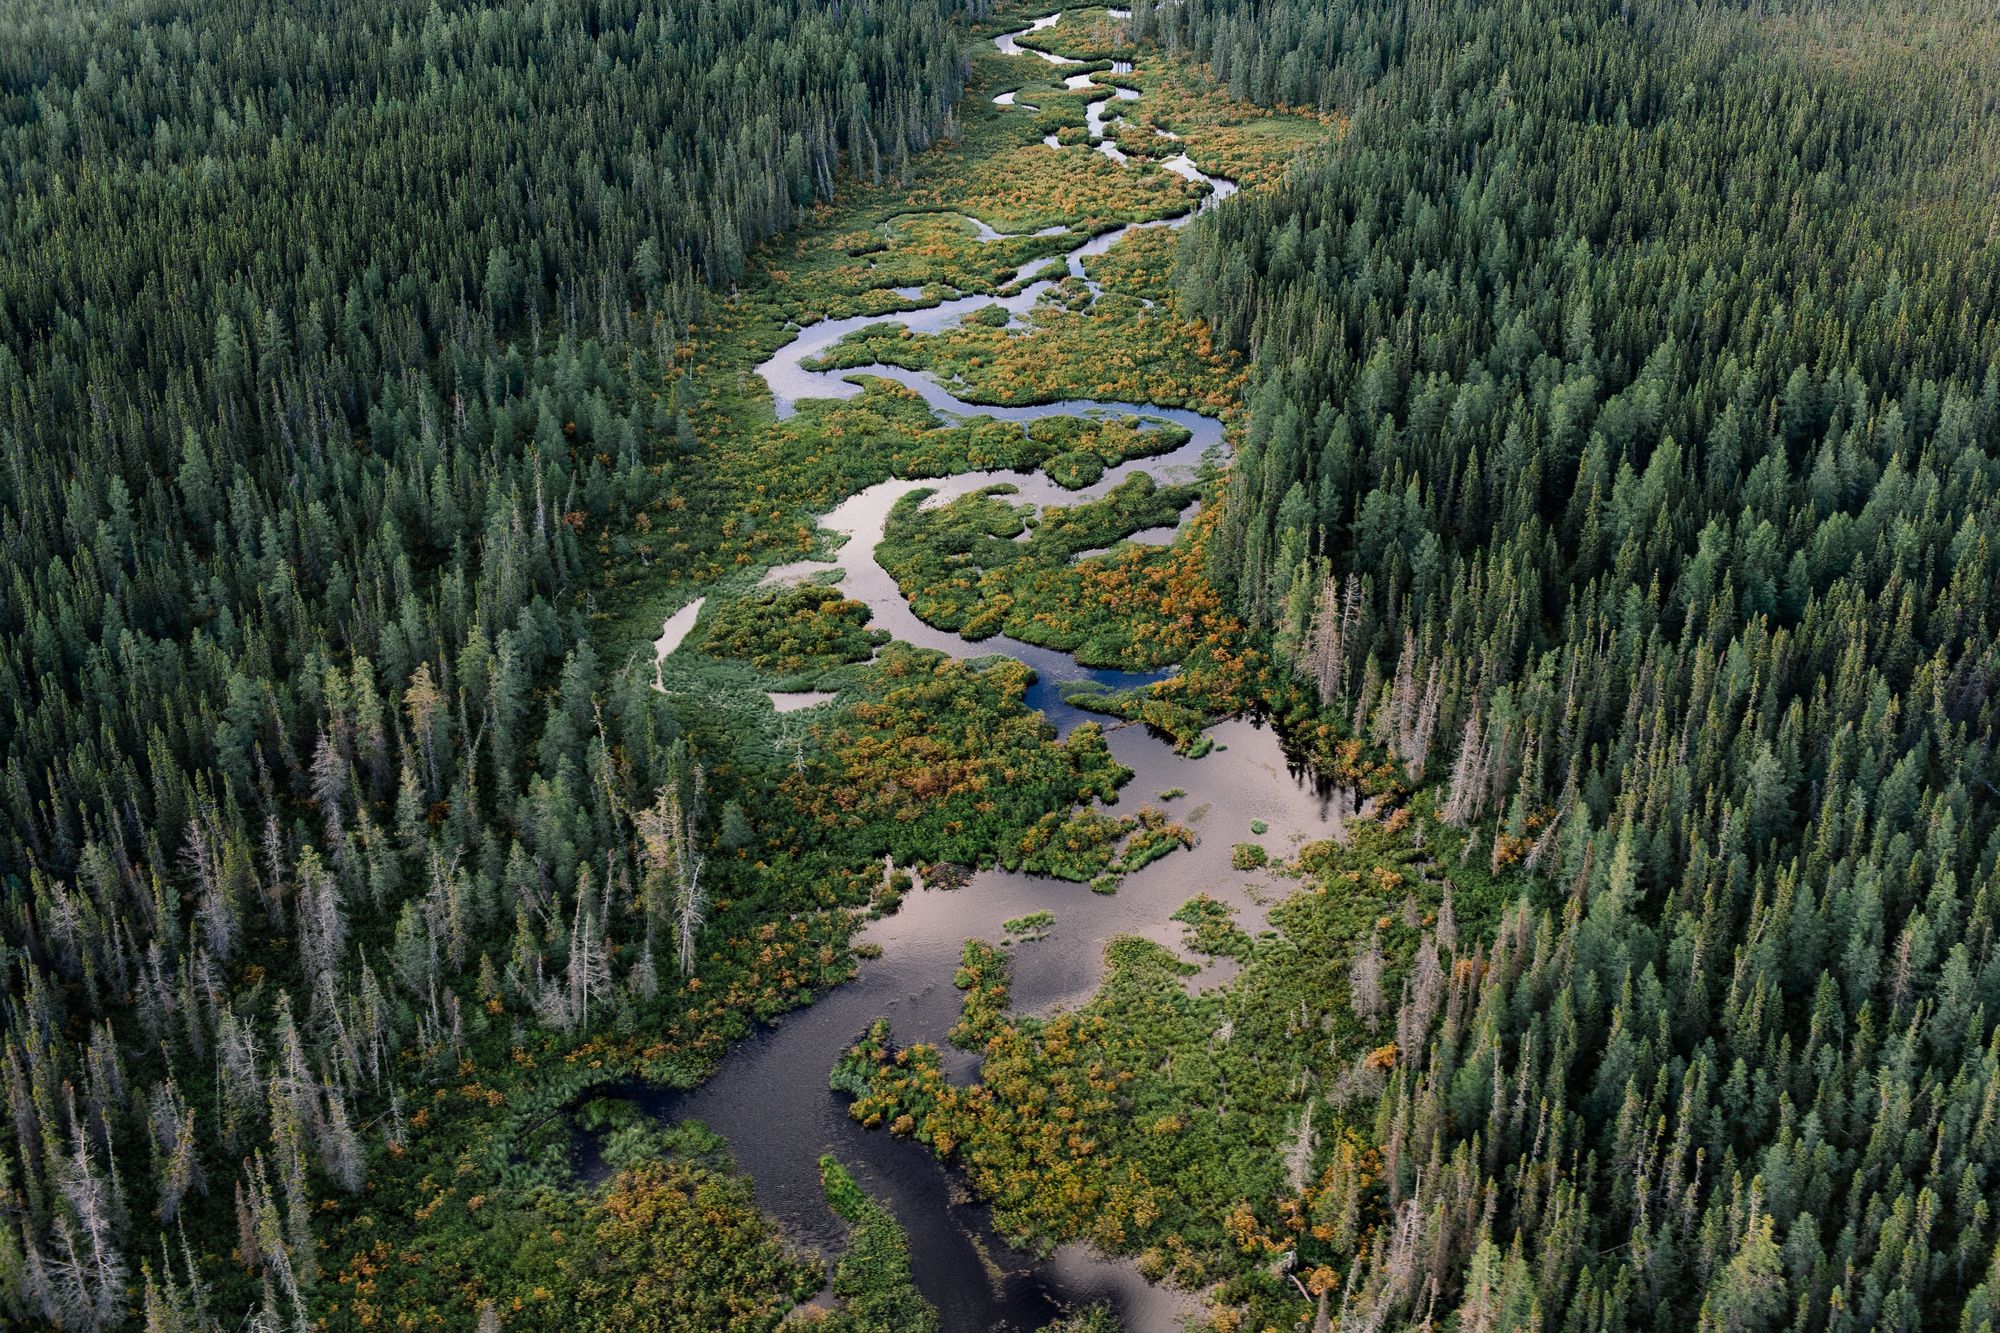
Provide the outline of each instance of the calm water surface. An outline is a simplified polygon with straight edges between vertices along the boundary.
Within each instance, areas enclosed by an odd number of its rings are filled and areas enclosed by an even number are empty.
[[[1070,1245],[1043,1259],[1012,1250],[994,1233],[986,1209],[969,1201],[961,1180],[921,1145],[858,1126],[826,1082],[833,1063],[876,1017],[888,1017],[897,1043],[938,1042],[954,1081],[976,1078],[977,1058],[944,1044],[960,1004],[951,980],[966,938],[1004,939],[1003,922],[1037,910],[1054,912],[1056,924],[1047,937],[1011,946],[1016,1009],[1039,1013],[1084,1002],[1102,979],[1105,945],[1119,935],[1140,935],[1177,948],[1182,928],[1168,918],[1186,899],[1204,891],[1238,907],[1240,924],[1255,932],[1281,888],[1262,874],[1231,870],[1230,845],[1250,838],[1253,818],[1270,825],[1259,841],[1280,856],[1302,841],[1338,835],[1350,800],[1289,759],[1271,729],[1241,718],[1214,727],[1215,752],[1191,761],[1139,726],[1110,724],[1108,744],[1135,776],[1120,793],[1119,809],[1156,804],[1196,831],[1200,841],[1127,877],[1113,896],[1038,876],[986,870],[958,890],[922,888],[907,894],[897,914],[869,924],[860,938],[882,949],[851,982],[739,1044],[711,1079],[693,1091],[633,1090],[634,1099],[656,1116],[700,1119],[721,1134],[767,1208],[795,1241],[830,1256],[839,1253],[846,1231],[823,1202],[817,1159],[831,1151],[894,1216],[909,1235],[914,1276],[951,1333],[1033,1329],[1079,1305],[1108,1300],[1136,1333],[1173,1329],[1196,1308],[1192,1297],[1147,1284],[1133,1266]],[[892,481],[864,490],[822,518],[823,526],[846,537],[837,559],[842,591],[870,605],[874,624],[903,640],[962,658],[1007,653],[1036,669],[1029,700],[1065,734],[1091,715],[1063,701],[1062,686],[1076,681],[1123,690],[1166,675],[1084,668],[1067,655],[999,636],[973,643],[919,622],[874,554],[894,503],[916,489],[934,490],[933,504],[1002,482],[1018,488],[1017,502],[1066,505],[1102,495],[1138,470],[1165,482],[1191,479],[1205,456],[1219,459],[1226,445],[1216,419],[1141,403],[1062,402],[1028,407],[990,407],[966,402],[924,374],[881,365],[837,373],[810,372],[803,364],[865,325],[896,321],[922,333],[943,330],[997,299],[980,294],[894,315],[827,321],[810,326],[759,368],[783,418],[805,397],[846,398],[860,391],[846,375],[874,375],[908,385],[941,414],[1027,421],[1047,416],[1136,415],[1185,427],[1191,438],[1172,452],[1111,467],[1090,489],[1067,493],[1039,474],[979,472],[933,481]],[[1064,257],[1075,277],[1135,227],[1082,238]],[[1199,208],[1235,192],[1231,182],[1204,175],[1184,153],[1163,168],[1209,186]],[[1107,87],[1088,111],[1092,139],[1102,139],[1106,105],[1138,94]],[[1021,318],[1052,284],[1044,279],[999,302]],[[695,622],[698,604],[670,621],[659,647],[670,652]],[[1014,38],[1055,24],[1059,13],[995,40],[1000,52],[1030,56]],[[1234,962],[1215,959],[1189,983],[1192,989],[1225,981]],[[773,582],[831,567],[808,563],[772,571]],[[1170,541],[1174,529],[1151,529],[1140,540]],[[1134,226],[1182,226],[1192,214]],[[973,218],[980,240],[1002,235]],[[1020,279],[1049,261],[1024,264]]]

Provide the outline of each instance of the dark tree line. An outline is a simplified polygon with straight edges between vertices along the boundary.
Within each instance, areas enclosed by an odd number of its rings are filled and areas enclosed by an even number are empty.
[[[612,672],[582,639],[581,579],[596,558],[579,533],[632,525],[691,436],[662,371],[702,287],[736,277],[745,251],[852,177],[882,178],[947,129],[962,77],[957,0],[770,0],[207,5],[131,2],[12,5],[0,20],[0,653],[0,1085],[0,1304],[14,1317],[98,1328],[143,1307],[157,1328],[254,1318],[291,1327],[317,1305],[313,1199],[360,1186],[369,1155],[404,1132],[399,1078],[452,1067],[465,1029],[502,1001],[514,1024],[583,1031],[608,1007],[649,1002],[674,967],[688,968],[700,915],[701,782],[645,672]]]
[[[1187,304],[1256,357],[1249,436],[1236,462],[1213,569],[1242,613],[1270,630],[1325,710],[1435,782],[1439,810],[1496,869],[1526,865],[1543,887],[1483,935],[1433,940],[1405,978],[1394,1069],[1345,1110],[1383,1153],[1388,1214],[1366,1252],[1330,1255],[1345,1276],[1343,1330],[1453,1320],[1459,1329],[1993,1328],[2000,1287],[1992,1198],[2000,1159],[2000,779],[1994,756],[2000,677],[2000,251],[1993,239],[1996,44],[1981,11],[1576,3],[1369,7],[1189,0],[1150,18],[1264,100],[1340,100],[1354,111],[1345,139],[1280,190],[1216,212],[1184,242],[1179,275]]]
[[[1350,5],[1331,0],[1133,0],[1133,36],[1158,41],[1170,53],[1189,55],[1208,64],[1216,80],[1238,99],[1326,110],[1351,107],[1371,93],[1386,73],[1403,65],[1414,41],[1429,38],[1432,11],[1405,5]]]

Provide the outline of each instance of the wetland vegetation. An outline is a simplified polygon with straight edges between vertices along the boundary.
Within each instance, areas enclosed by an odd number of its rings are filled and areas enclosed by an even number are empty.
[[[1992,1329],[2000,1046],[1994,624],[2000,620],[2000,281],[1990,13],[1564,1],[1535,13],[1467,1],[1415,13],[1277,0],[1051,8],[919,0],[425,4],[27,4],[0,20],[0,537],[1,878],[0,1309],[62,1329],[429,1328],[1264,1330]]]

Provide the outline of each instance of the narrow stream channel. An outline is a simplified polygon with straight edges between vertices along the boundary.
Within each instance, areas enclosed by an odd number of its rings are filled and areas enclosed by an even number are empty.
[[[894,915],[869,924],[860,939],[882,949],[851,982],[739,1044],[709,1081],[690,1091],[636,1090],[633,1097],[655,1116],[700,1119],[723,1136],[764,1206],[797,1242],[833,1256],[844,1245],[845,1229],[823,1202],[817,1162],[832,1152],[906,1229],[917,1286],[939,1309],[947,1333],[1036,1329],[1063,1312],[1097,1300],[1111,1303],[1133,1333],[1172,1330],[1197,1307],[1192,1297],[1146,1283],[1134,1264],[1067,1245],[1044,1260],[1011,1249],[994,1233],[988,1215],[925,1147],[856,1125],[826,1080],[836,1058],[877,1016],[890,1018],[896,1042],[938,1042],[955,1081],[976,1078],[977,1058],[943,1044],[960,1004],[951,979],[966,938],[1002,941],[1004,921],[1036,911],[1053,911],[1057,923],[1046,937],[1011,947],[1016,1008],[1037,1013],[1082,1003],[1102,980],[1104,946],[1118,935],[1138,934],[1178,949],[1182,929],[1168,918],[1187,899],[1204,891],[1237,907],[1242,928],[1258,931],[1281,888],[1262,873],[1231,869],[1231,845],[1251,838],[1253,818],[1270,826],[1259,840],[1277,857],[1306,840],[1338,835],[1352,800],[1289,759],[1271,729],[1237,718],[1214,727],[1215,752],[1192,761],[1137,725],[1110,725],[1109,747],[1135,775],[1120,794],[1119,809],[1156,804],[1197,831],[1199,842],[1129,875],[1113,896],[1051,879],[999,871],[980,871],[962,890],[914,890]],[[1084,668],[1066,654],[1000,637],[973,642],[919,622],[874,554],[891,507],[914,489],[935,490],[933,504],[1002,482],[1018,488],[1017,503],[1071,505],[1099,496],[1140,470],[1163,482],[1191,479],[1205,456],[1220,458],[1226,446],[1219,421],[1191,411],[1134,403],[1070,401],[1026,407],[989,407],[966,402],[925,374],[879,365],[838,372],[812,372],[803,365],[861,327],[893,321],[919,332],[938,332],[997,300],[1019,319],[1053,283],[1040,279],[1011,297],[971,296],[904,313],[827,321],[808,327],[760,368],[783,418],[804,398],[850,398],[861,390],[847,376],[876,376],[909,386],[941,415],[1019,420],[1101,413],[1170,422],[1191,432],[1179,449],[1112,467],[1089,489],[1065,492],[1040,473],[975,472],[938,480],[885,482],[854,495],[820,520],[847,539],[836,558],[842,591],[870,606],[874,625],[905,641],[964,658],[1006,653],[1036,669],[1028,702],[1066,734],[1091,715],[1063,700],[1064,683],[1088,682],[1116,691],[1165,675]],[[1072,276],[1138,226],[1183,226],[1199,211],[1235,191],[1232,183],[1204,175],[1184,153],[1161,166],[1210,187],[1194,211],[1084,239],[1064,256]],[[1057,23],[1059,12],[994,40],[998,50],[1061,64],[1079,63],[1018,46],[1017,38]],[[669,653],[695,622],[696,606],[667,624],[659,646]],[[1103,138],[1103,106],[1132,92],[1108,90],[1088,111],[1093,141]],[[1211,961],[1190,987],[1215,986],[1235,967],[1227,960]],[[830,566],[806,562],[771,571],[777,581]],[[1044,257],[1023,266],[1021,280],[1049,261]],[[1001,235],[974,218],[981,240]]]

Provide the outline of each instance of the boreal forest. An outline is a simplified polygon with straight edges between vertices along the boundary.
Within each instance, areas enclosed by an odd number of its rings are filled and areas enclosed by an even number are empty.
[[[2000,1327],[2000,20],[1967,0],[1141,0],[1058,9],[1046,0],[0,0],[0,1325],[73,1331],[626,1330],[769,1333],[1855,1333]]]

